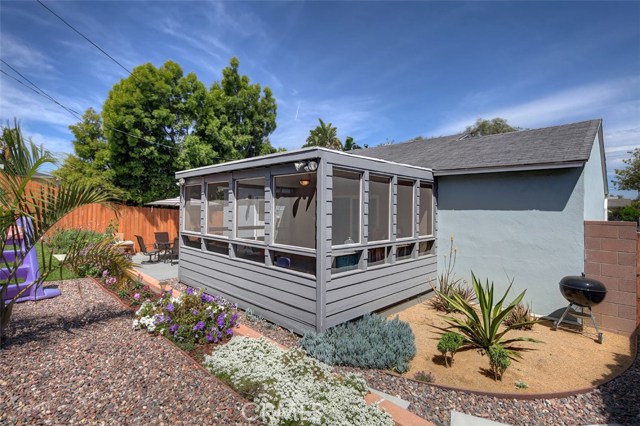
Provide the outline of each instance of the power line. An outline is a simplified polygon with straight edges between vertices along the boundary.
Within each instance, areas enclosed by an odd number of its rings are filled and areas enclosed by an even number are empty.
[[[119,66],[129,74],[131,75],[133,73],[103,49],[78,30],[59,15],[52,10],[48,7],[40,0],[36,0],[40,5],[46,9],[60,20],[71,29],[79,35],[105,55]]]
[[[17,71],[12,66],[2,59],[0,61],[14,71],[23,78],[30,83],[34,87],[31,87],[25,83],[1,69],[0,70],[1,73],[11,78],[29,89],[53,102],[74,116],[77,120],[82,120],[82,116],[77,112],[58,101],[26,77]],[[138,139],[151,144],[154,144],[161,147],[172,149],[177,149],[177,147],[164,144],[131,134],[104,124],[104,122],[101,124],[107,129]]]

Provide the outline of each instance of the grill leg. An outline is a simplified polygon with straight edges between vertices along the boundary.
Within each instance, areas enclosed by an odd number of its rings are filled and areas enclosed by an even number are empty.
[[[563,320],[570,309],[571,309],[573,305],[571,302],[568,307],[565,310],[559,320],[554,322],[554,330],[558,330],[557,329],[559,325]]]
[[[596,320],[591,308],[589,306],[589,313],[597,333],[598,339],[598,343],[602,344],[603,342],[603,335],[600,331],[598,326],[596,322]]]

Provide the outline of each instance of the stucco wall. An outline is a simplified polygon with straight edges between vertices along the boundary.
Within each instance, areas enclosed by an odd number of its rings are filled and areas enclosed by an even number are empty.
[[[585,166],[583,171],[585,192],[584,201],[584,220],[601,221],[606,219],[606,210],[604,205],[606,194],[605,185],[605,181],[603,177],[602,160],[602,156],[600,148],[599,136],[597,135],[591,151],[590,157]]]
[[[565,306],[566,302],[559,292],[558,283],[563,276],[580,274],[584,267],[584,182],[581,168],[540,171],[438,177],[438,248],[438,270],[443,271],[443,254],[448,251],[450,235],[454,235],[458,254],[456,268],[457,276],[470,280],[471,269],[479,278],[493,280],[501,293],[507,288],[510,279],[514,279],[512,297],[527,288],[525,301],[533,303],[534,313],[547,315]]]

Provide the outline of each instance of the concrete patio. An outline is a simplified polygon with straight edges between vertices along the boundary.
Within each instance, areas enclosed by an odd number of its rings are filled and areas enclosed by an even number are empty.
[[[179,264],[177,259],[172,262],[168,261],[157,261],[149,262],[149,257],[139,253],[133,256],[133,261],[137,266],[134,267],[136,270],[159,281],[163,281],[178,278],[178,272]]]

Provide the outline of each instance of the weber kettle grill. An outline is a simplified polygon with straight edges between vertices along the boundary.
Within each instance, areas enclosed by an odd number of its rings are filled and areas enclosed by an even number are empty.
[[[561,279],[559,286],[563,297],[569,301],[569,305],[565,310],[559,320],[554,322],[553,327],[555,331],[568,313],[574,316],[587,318],[591,318],[597,333],[599,343],[603,343],[603,335],[599,329],[592,311],[592,307],[597,305],[605,299],[607,291],[603,283],[594,279],[585,277],[584,273],[580,276],[567,276]],[[580,312],[573,308],[574,305],[581,308]],[[583,308],[588,308],[589,312],[585,313]]]

